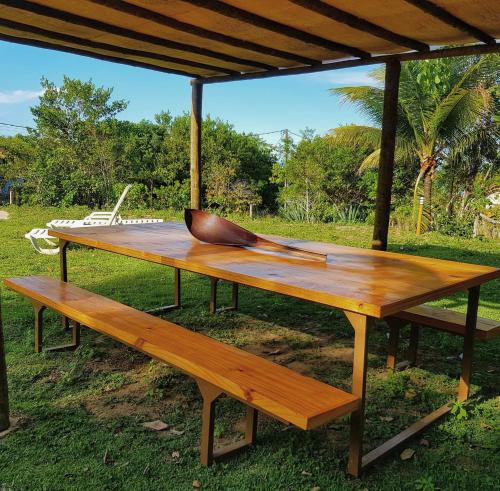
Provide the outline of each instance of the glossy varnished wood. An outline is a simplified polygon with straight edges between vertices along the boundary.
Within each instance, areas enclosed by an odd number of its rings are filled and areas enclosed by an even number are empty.
[[[463,336],[465,334],[466,314],[450,310],[424,305],[422,305],[405,310],[393,317],[409,322]],[[474,332],[475,338],[483,340],[492,338],[500,334],[500,322],[494,320],[478,317]]]
[[[203,244],[191,236],[183,224],[168,222],[157,224],[53,230],[49,234],[65,240],[121,254],[287,295],[378,318],[385,317],[422,303],[455,293],[500,277],[500,270],[496,268],[436,259],[308,241],[302,241],[273,236],[263,236],[287,245],[296,246],[328,255],[327,263],[290,257],[274,253],[236,247]]]
[[[177,367],[195,378],[218,388],[223,392],[257,409],[303,429],[313,428],[335,418],[349,413],[359,407],[360,399],[356,396],[313,379],[306,377],[281,366],[177,325],[53,278],[32,276],[4,280],[6,286],[81,324],[107,335],[152,357]]]

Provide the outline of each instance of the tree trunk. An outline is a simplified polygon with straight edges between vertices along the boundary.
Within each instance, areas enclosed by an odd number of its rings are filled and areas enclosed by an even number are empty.
[[[0,307],[0,431],[3,431],[9,428],[10,424],[9,417],[9,406],[8,393],[7,376],[5,354],[3,332],[2,320],[1,311],[1,305]]]
[[[431,227],[432,215],[432,173],[430,170],[425,173],[424,180],[424,230],[429,231]]]

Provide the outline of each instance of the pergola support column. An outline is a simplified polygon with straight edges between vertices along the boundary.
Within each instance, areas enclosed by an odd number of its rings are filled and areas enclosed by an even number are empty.
[[[6,430],[10,427],[9,412],[9,403],[8,394],[7,375],[5,354],[1,308],[0,304],[0,432]]]
[[[191,131],[190,162],[191,192],[191,209],[201,209],[201,137],[202,115],[202,106],[203,84],[196,79],[191,81],[192,91]]]
[[[372,246],[372,249],[381,250],[387,250],[387,245],[393,176],[397,121],[399,84],[401,65],[399,61],[395,60],[386,63],[383,117],[379,166],[375,216]]]

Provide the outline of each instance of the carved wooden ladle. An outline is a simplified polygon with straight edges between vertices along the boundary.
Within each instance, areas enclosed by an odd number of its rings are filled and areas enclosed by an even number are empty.
[[[326,262],[328,255],[269,241],[241,227],[234,223],[216,215],[211,214],[201,210],[191,209],[185,209],[185,221],[188,229],[192,235],[200,241],[212,244],[243,247],[253,247],[311,260]]]

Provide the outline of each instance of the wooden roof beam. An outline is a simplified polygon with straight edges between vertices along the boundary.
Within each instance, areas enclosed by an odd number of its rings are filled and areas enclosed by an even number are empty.
[[[23,0],[2,0],[2,5],[50,18],[77,25],[106,33],[128,38],[162,47],[200,55],[212,58],[217,60],[235,64],[267,70],[276,67],[259,62],[229,55],[192,45],[169,40],[162,38],[116,26],[99,21],[42,5]]]
[[[426,44],[414,39],[403,36],[372,23],[355,15],[346,12],[326,3],[321,0],[288,0],[291,2],[304,8],[315,12],[323,16],[348,26],[354,29],[359,30],[379,38],[383,39],[400,46],[405,46],[417,51],[429,51],[430,47]]]
[[[2,41],[31,46],[55,50],[88,57],[110,62],[148,69],[164,73],[193,77],[194,79],[198,79],[200,75],[173,69],[165,68],[160,66],[113,56],[109,55],[105,55],[98,53],[61,45],[55,43],[27,38],[8,35],[6,34],[0,33],[0,40]]]
[[[33,26],[20,23],[0,18],[0,25],[14,30],[45,37],[52,41],[60,41],[79,45],[85,47],[110,51],[119,55],[135,56],[169,63],[173,63],[193,68],[197,68],[230,74],[239,74],[240,72],[233,70],[218,67],[194,61],[173,57],[166,55],[128,48],[90,40],[82,38],[47,30]]]
[[[119,0],[88,0],[91,2],[124,13],[137,17],[186,33],[228,45],[263,54],[279,58],[294,61],[306,65],[320,64],[322,60],[317,60],[286,51],[263,45],[231,36],[190,24],[151,10]]]
[[[480,44],[437,49],[426,52],[411,52],[400,54],[385,55],[373,56],[372,58],[364,60],[356,59],[325,63],[320,66],[317,66],[276,69],[268,71],[256,73],[248,73],[231,76],[219,76],[200,78],[199,83],[207,84],[243,80],[249,80],[267,78],[279,76],[297,75],[348,68],[386,63],[394,60],[407,61],[443,58],[457,56],[467,56],[500,52],[500,42],[493,45]]]
[[[404,0],[408,3],[418,8],[424,12],[436,18],[452,27],[462,31],[481,41],[486,44],[493,45],[497,42],[495,40],[492,36],[460,19],[441,7],[428,0]]]
[[[370,58],[371,54],[360,49],[330,40],[266,18],[222,2],[209,0],[183,0],[190,4],[215,12],[226,17],[229,17],[259,28],[274,32],[281,35],[298,40],[302,42],[333,51],[338,51],[363,59]]]

